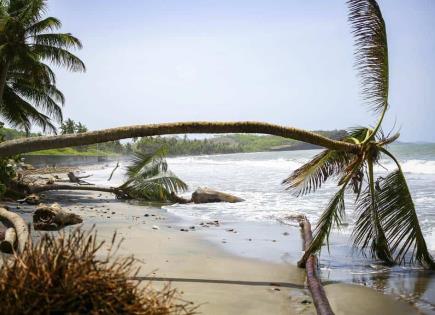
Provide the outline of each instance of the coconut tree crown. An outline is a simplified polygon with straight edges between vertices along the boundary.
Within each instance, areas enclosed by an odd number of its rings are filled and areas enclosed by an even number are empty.
[[[62,122],[62,106],[65,100],[63,95],[55,86],[56,82],[54,73],[45,62],[74,71],[85,71],[84,63],[68,50],[73,49],[79,49],[83,46],[77,38],[68,33],[56,33],[61,27],[61,23],[58,19],[51,17],[44,17],[46,10],[46,0],[10,0],[0,2],[0,114],[13,126],[29,131],[33,123],[46,130],[55,131],[52,121]]]
[[[355,67],[358,71],[361,81],[363,99],[371,110],[380,116],[374,128],[357,128],[350,130],[348,136],[341,140],[360,146],[358,152],[348,152],[328,149],[315,156],[311,161],[294,171],[283,183],[298,196],[314,192],[329,178],[337,182],[338,190],[332,198],[318,221],[313,242],[301,261],[303,263],[311,253],[319,251],[325,242],[329,245],[329,236],[333,227],[340,228],[345,216],[345,193],[351,193],[355,195],[357,218],[352,236],[355,246],[364,251],[369,251],[373,257],[382,260],[388,264],[411,262],[415,261],[429,268],[435,268],[433,259],[429,252],[420,227],[415,208],[404,174],[399,162],[385,147],[398,138],[398,134],[391,137],[384,135],[381,128],[384,117],[388,109],[389,79],[388,51],[386,27],[380,8],[375,0],[348,0],[349,18],[355,40]],[[384,177],[375,177],[373,169],[375,165],[379,165],[382,157],[392,158],[398,169]]]

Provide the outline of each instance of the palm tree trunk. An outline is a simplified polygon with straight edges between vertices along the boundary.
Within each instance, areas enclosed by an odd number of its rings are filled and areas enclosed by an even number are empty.
[[[0,73],[0,103],[2,102],[5,86],[6,85],[7,73],[9,69],[10,63],[11,62],[7,61],[1,64]]]
[[[85,145],[112,141],[129,138],[160,135],[175,134],[185,134],[189,133],[200,134],[244,133],[253,133],[274,135],[301,141],[335,150],[354,152],[359,151],[359,146],[354,144],[330,139],[321,135],[305,130],[259,122],[251,122],[187,122],[141,125],[114,128],[76,134],[69,134],[57,136],[43,136],[6,141],[0,144],[0,156],[10,156],[22,153],[42,150]]]
[[[59,190],[70,190],[91,191],[108,192],[116,195],[123,194],[123,192],[120,188],[114,187],[95,186],[91,185],[82,186],[68,185],[66,184],[62,185],[56,184],[52,184],[50,185],[36,186],[32,186],[28,187],[29,192],[34,193],[38,193],[46,191]]]

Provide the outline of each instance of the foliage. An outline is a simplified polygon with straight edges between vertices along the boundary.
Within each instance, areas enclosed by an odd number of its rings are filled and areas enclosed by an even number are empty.
[[[52,120],[57,121],[62,121],[62,106],[65,100],[63,95],[56,87],[56,81],[54,73],[45,62],[58,66],[64,67],[72,71],[84,71],[85,67],[82,61],[70,52],[71,49],[78,49],[82,47],[80,41],[69,33],[54,33],[61,27],[61,23],[57,18],[43,16],[47,9],[45,0],[9,0],[11,1],[0,1],[0,115],[9,123],[28,132],[33,124],[40,126],[44,131],[56,131]]]
[[[127,180],[119,188],[123,191],[127,192],[129,196],[138,199],[153,201],[171,201],[173,194],[187,190],[188,186],[186,184],[168,169],[167,163],[165,159],[166,153],[166,149],[162,147],[151,153],[136,153],[131,165],[127,167]]]
[[[87,132],[89,130],[88,129],[85,125],[80,122],[76,122],[70,118],[69,118],[63,122],[62,123],[60,127],[61,131],[61,134],[71,134]]]
[[[130,280],[138,271],[134,257],[119,258],[115,257],[117,248],[120,244],[116,239],[115,233],[106,255],[101,253],[104,243],[96,241],[96,233],[92,231],[86,233],[79,230],[75,230],[68,234],[53,235],[47,234],[36,244],[29,243],[25,251],[13,260],[3,263],[0,269],[0,302],[3,310],[7,310],[8,314],[144,314],[152,315],[193,314],[195,309],[191,304],[181,300],[177,292],[166,285],[160,292],[151,288],[150,284],[141,287],[140,282]]]
[[[133,149],[140,152],[150,150],[155,150],[162,146],[168,147],[168,155],[172,156],[189,155],[220,154],[248,152],[255,152],[279,150],[308,149],[316,148],[315,146],[301,143],[301,142],[276,136],[260,135],[232,134],[203,139],[189,139],[185,136],[184,138],[174,137],[145,137],[135,142]],[[328,136],[332,138],[338,138],[344,135],[345,131],[318,131],[317,133]]]
[[[312,252],[319,251],[325,242],[329,245],[329,235],[333,228],[340,228],[345,216],[345,194],[348,190],[354,194],[358,216],[353,233],[354,245],[364,251],[369,251],[373,257],[382,260],[388,264],[417,262],[428,268],[435,268],[435,264],[429,252],[420,227],[415,208],[405,177],[398,161],[385,147],[395,141],[399,135],[384,135],[381,126],[386,112],[389,107],[388,98],[389,75],[388,68],[388,49],[385,23],[376,0],[349,0],[349,17],[356,43],[356,67],[361,78],[363,97],[374,112],[380,114],[378,122],[374,128],[354,128],[341,140],[359,145],[360,149],[355,152],[349,152],[326,150],[314,157],[314,159],[296,170],[283,183],[298,196],[314,192],[326,181],[332,179],[338,183],[338,191],[333,197],[317,223],[313,241],[302,259],[307,259]],[[375,178],[374,166],[379,164],[381,156],[392,159],[397,166],[397,170],[391,172],[384,178]]]

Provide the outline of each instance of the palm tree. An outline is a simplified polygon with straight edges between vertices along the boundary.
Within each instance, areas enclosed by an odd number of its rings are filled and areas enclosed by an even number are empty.
[[[172,172],[168,169],[168,165],[165,158],[167,154],[167,149],[162,147],[151,153],[135,153],[132,163],[127,169],[127,180],[120,186],[118,188],[132,198],[137,199],[153,201],[171,201],[176,194],[187,190],[188,186]]]
[[[127,178],[123,184],[117,187],[111,187],[87,185],[78,185],[80,186],[54,184],[41,186],[30,186],[25,188],[28,192],[37,193],[50,190],[75,190],[96,191],[109,192],[114,194],[120,199],[134,199],[164,202],[182,200],[176,195],[180,192],[185,192],[189,186],[168,169],[168,165],[165,158],[167,154],[167,148],[161,147],[153,152],[141,153],[135,153],[132,163],[127,168],[126,174]]]
[[[435,268],[433,260],[428,251],[418,220],[412,198],[399,162],[388,150],[387,146],[398,138],[398,134],[390,137],[383,134],[381,126],[385,115],[389,107],[388,98],[388,86],[389,82],[387,38],[385,24],[379,7],[375,0],[349,0],[349,16],[356,42],[356,66],[362,79],[363,93],[369,106],[380,116],[375,128],[355,128],[342,140],[333,140],[305,130],[256,122],[190,122],[122,127],[71,135],[34,137],[0,143],[0,156],[8,156],[32,151],[105,142],[129,138],[170,134],[205,133],[256,133],[269,134],[298,140],[327,148],[310,162],[295,171],[284,183],[299,195],[316,191],[327,179],[336,179],[339,187],[317,224],[314,240],[304,255],[302,262],[312,253],[320,250],[324,243],[328,243],[329,234],[334,227],[340,227],[345,215],[344,194],[350,191],[354,193],[359,214],[353,235],[354,243],[364,251],[369,250],[373,256],[390,264],[416,261],[429,268]],[[397,166],[397,170],[392,172],[385,178],[375,178],[373,168],[384,156],[392,159]]]
[[[385,115],[389,107],[388,96],[389,78],[387,37],[385,23],[378,5],[375,0],[348,0],[349,17],[356,43],[356,67],[361,78],[362,93],[367,103],[374,112],[379,114],[379,120],[374,128],[354,128],[342,141],[357,144],[361,149],[357,152],[346,152],[328,149],[319,154],[312,160],[295,171],[284,182],[289,189],[300,195],[316,191],[327,179],[336,179],[338,186],[338,190],[329,203],[318,222],[313,241],[300,263],[303,264],[310,254],[320,250],[324,243],[328,241],[332,228],[341,226],[345,215],[345,202],[344,197],[347,192],[354,193],[358,215],[353,233],[354,245],[364,251],[368,250],[374,258],[378,258],[389,264],[417,261],[426,267],[435,268],[435,264],[427,248],[419,223],[412,198],[404,175],[398,160],[387,150],[386,146],[397,139],[399,135],[384,136],[381,127]],[[374,176],[373,165],[379,165],[381,156],[392,159],[398,168],[383,178]]]
[[[85,67],[82,61],[68,50],[82,47],[80,41],[69,33],[52,33],[61,27],[61,23],[58,19],[51,17],[42,18],[46,8],[46,0],[10,0],[8,1],[0,1],[0,114],[12,124],[28,131],[33,122],[45,129],[55,129],[50,119],[54,118],[57,122],[62,120],[62,114],[61,107],[64,103],[64,98],[62,94],[55,86],[55,76],[52,70],[43,62],[47,61],[52,64],[65,67],[72,71],[84,71]]]

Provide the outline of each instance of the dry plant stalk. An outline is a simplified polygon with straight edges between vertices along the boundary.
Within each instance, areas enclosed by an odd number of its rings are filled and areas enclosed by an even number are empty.
[[[103,256],[97,254],[105,242],[97,243],[96,238],[96,232],[92,230],[87,233],[77,229],[68,234],[63,233],[44,235],[38,243],[34,244],[30,241],[22,254],[15,254],[14,260],[4,261],[0,269],[0,314],[134,314],[157,315],[186,315],[195,314],[195,308],[191,303],[181,300],[177,292],[167,285],[160,291],[152,289],[149,283],[141,287],[139,282],[130,280],[139,270],[133,257],[115,258],[116,251],[120,244],[116,239],[116,233],[109,247],[108,254]]]

